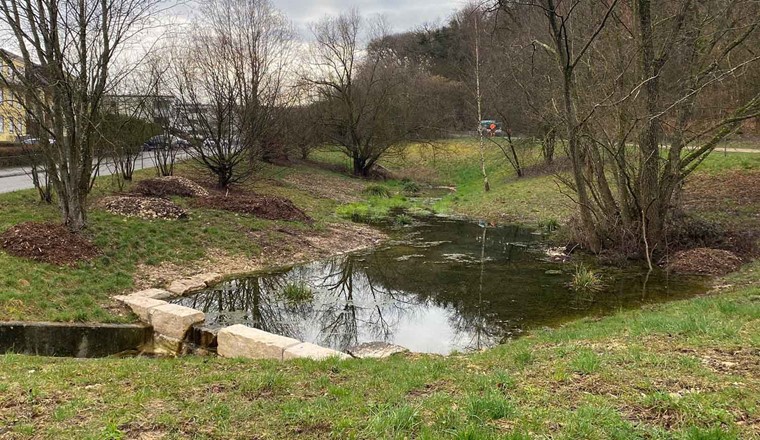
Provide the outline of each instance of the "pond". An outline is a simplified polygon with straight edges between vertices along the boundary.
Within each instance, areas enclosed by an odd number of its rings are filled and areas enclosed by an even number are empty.
[[[546,246],[533,230],[517,226],[491,227],[481,224],[442,218],[430,218],[392,232],[395,239],[376,249],[297,266],[281,271],[232,280],[192,296],[180,298],[173,302],[205,311],[208,325],[218,327],[239,323],[343,351],[350,346],[369,341],[383,341],[403,346],[413,351],[444,354],[481,349],[515,337],[530,329],[557,325],[582,316],[597,316],[650,303],[689,297],[704,291],[704,279],[689,277],[675,277],[658,270],[647,276],[642,268],[605,270],[605,289],[595,294],[579,294],[568,288],[576,263],[551,262],[545,254]]]

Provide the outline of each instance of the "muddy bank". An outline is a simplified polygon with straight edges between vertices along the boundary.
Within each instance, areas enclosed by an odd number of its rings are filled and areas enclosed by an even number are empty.
[[[136,288],[162,287],[174,280],[205,272],[215,272],[227,275],[248,273],[261,270],[319,259],[339,254],[372,247],[387,239],[387,235],[369,226],[346,223],[328,224],[323,230],[304,230],[284,227],[272,230],[250,232],[248,237],[262,249],[259,254],[250,258],[239,255],[233,255],[218,249],[208,249],[206,258],[183,265],[165,263],[155,266],[140,264],[134,277]]]

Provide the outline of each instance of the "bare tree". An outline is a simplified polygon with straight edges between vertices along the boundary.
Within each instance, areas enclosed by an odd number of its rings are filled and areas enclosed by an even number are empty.
[[[223,187],[245,180],[253,174],[256,161],[262,157],[275,119],[279,113],[288,73],[289,55],[293,40],[292,29],[282,13],[275,8],[269,0],[204,0],[192,44],[185,57],[178,59],[179,73],[176,88],[187,130],[195,138],[188,151],[194,158],[217,176],[218,186]]]
[[[554,103],[554,95],[561,96],[558,114],[562,121],[573,172],[566,182],[573,191],[580,213],[579,239],[591,249],[618,248],[651,260],[651,254],[665,250],[668,219],[677,205],[677,193],[683,181],[710,153],[719,141],[736,129],[742,121],[760,115],[760,93],[746,86],[745,76],[760,59],[750,47],[757,41],[759,14],[757,2],[738,0],[655,2],[644,0],[632,2],[606,1],[601,9],[598,2],[579,0],[570,2],[542,1],[501,1],[501,8],[517,20],[541,17],[547,25],[548,33],[530,29],[532,56],[548,56],[556,65],[556,87],[541,108],[550,108]],[[708,101],[735,87],[747,92],[725,101],[720,112],[699,111]]]
[[[320,123],[324,129],[325,142],[339,146],[352,161],[354,175],[367,177],[380,158],[394,151],[398,151],[411,141],[424,140],[437,131],[436,124],[425,113],[425,107],[435,106],[435,95],[425,94],[433,84],[425,72],[382,49],[365,51],[361,40],[368,30],[356,9],[336,17],[328,17],[312,26],[315,41],[310,74],[304,79],[316,87],[320,109]],[[384,32],[382,24],[378,23],[373,30],[374,38],[381,39]]]
[[[18,82],[24,90],[25,107],[32,122],[40,128],[40,150],[45,158],[45,167],[57,196],[63,221],[73,231],[86,227],[86,199],[91,187],[96,126],[103,97],[110,83],[109,68],[125,42],[136,33],[143,22],[152,12],[157,0],[81,0],[74,2],[61,2],[57,0],[0,0],[0,22],[14,36],[23,60],[23,69],[15,66],[4,52],[0,58],[12,67],[12,78],[0,73],[3,83]]]

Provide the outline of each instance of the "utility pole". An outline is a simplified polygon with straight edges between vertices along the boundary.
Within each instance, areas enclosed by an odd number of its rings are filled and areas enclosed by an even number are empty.
[[[475,72],[476,86],[477,114],[478,119],[477,128],[479,139],[480,165],[484,183],[484,189],[487,193],[490,189],[488,178],[485,167],[485,159],[484,155],[485,145],[483,131],[481,128],[482,114],[482,99],[480,83],[480,58],[479,41],[480,37],[479,32],[479,10],[474,10],[475,18],[474,22],[475,36]]]

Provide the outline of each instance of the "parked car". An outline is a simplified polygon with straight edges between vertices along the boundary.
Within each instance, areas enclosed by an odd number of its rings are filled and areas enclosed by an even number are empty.
[[[490,137],[502,137],[506,135],[502,128],[502,123],[494,120],[482,120],[479,125],[478,130],[478,135],[482,134],[483,136]]]
[[[36,145],[40,143],[40,139],[29,136],[24,136],[26,137],[19,138],[20,143],[24,145]],[[48,141],[49,144],[55,144],[55,139],[50,138]]]
[[[175,149],[184,149],[189,146],[189,142],[187,140],[171,135],[167,137],[166,135],[156,135],[147,140],[143,145],[143,151],[151,151],[161,149],[166,149],[168,145]]]

